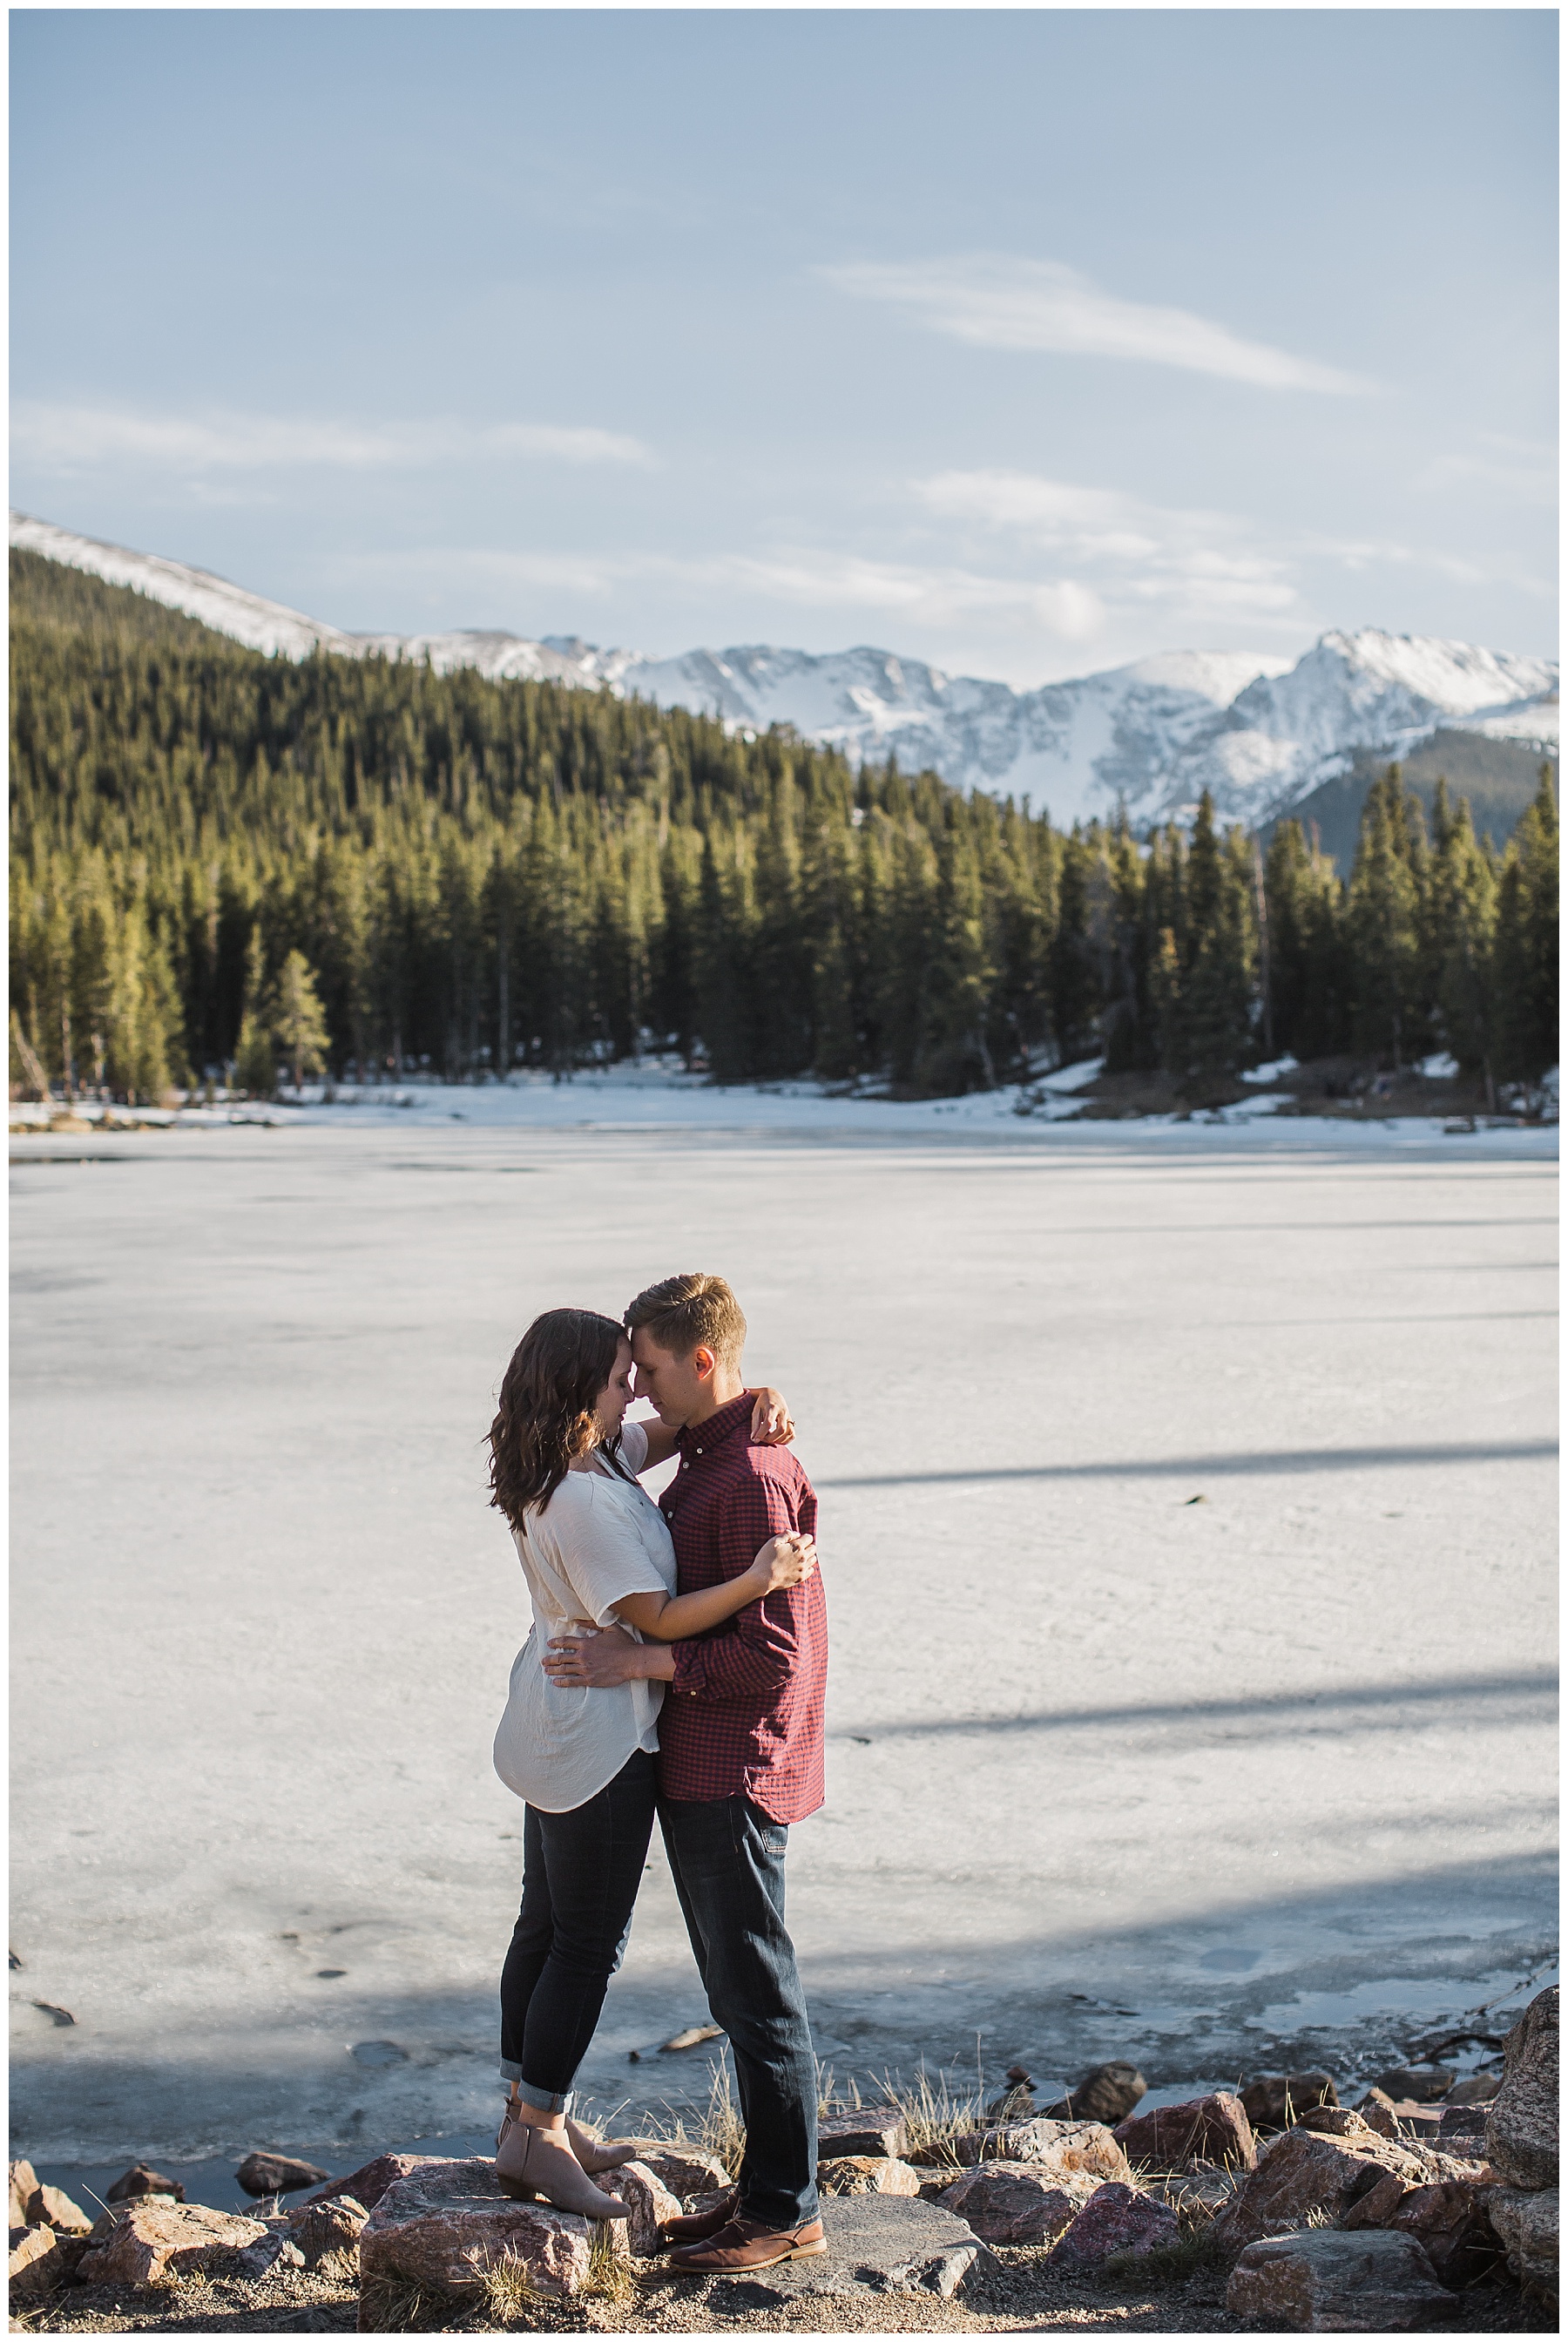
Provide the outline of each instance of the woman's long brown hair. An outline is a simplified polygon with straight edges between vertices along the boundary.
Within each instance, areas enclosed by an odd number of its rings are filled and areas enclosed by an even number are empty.
[[[542,1314],[527,1329],[506,1368],[490,1435],[492,1503],[515,1529],[523,1529],[527,1507],[546,1504],[574,1462],[601,1443],[594,1403],[611,1379],[624,1333],[618,1322],[594,1312],[563,1307]]]

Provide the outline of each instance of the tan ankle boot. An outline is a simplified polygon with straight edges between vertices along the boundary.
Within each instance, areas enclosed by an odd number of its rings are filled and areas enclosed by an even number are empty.
[[[523,2200],[538,2196],[555,2207],[599,2221],[627,2217],[626,2207],[620,2199],[598,2188],[578,2164],[564,2133],[554,2134],[560,2144],[552,2144],[543,2129],[518,2117],[504,2122],[494,2167],[498,2186],[504,2194]]]

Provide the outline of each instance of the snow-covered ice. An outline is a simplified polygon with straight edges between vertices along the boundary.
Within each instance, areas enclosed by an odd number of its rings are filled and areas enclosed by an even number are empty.
[[[651,1078],[459,1091],[276,1111],[275,1125],[14,1138],[14,2136],[38,2161],[90,2165],[294,2144],[336,2160],[413,2136],[475,2134],[494,2107],[494,1978],[515,1904],[519,1815],[488,1757],[524,1606],[511,1542],[484,1501],[482,1440],[504,1359],[536,1309],[569,1299],[615,1310],[650,1277],[698,1263],[731,1275],[752,1319],[751,1369],[788,1392],[815,1482],[834,1637],[827,1810],[794,1834],[791,1898],[824,2059],[839,2077],[917,2065],[1024,2062],[1043,2082],[1131,2053],[1159,2088],[1263,2067],[1286,2050],[1343,2070],[1523,1981],[1552,1944],[1555,1132],[1409,1124],[1087,1125],[1020,1120],[1005,1098],[906,1108],[790,1092],[707,1092]],[[704,2077],[702,2053],[626,2063],[701,2012],[700,1992],[658,1855],[585,2080],[602,2104],[682,2096]]]

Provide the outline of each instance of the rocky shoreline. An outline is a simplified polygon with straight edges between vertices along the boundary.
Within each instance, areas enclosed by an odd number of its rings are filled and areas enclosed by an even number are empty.
[[[11,2165],[11,2290],[16,2323],[44,2331],[854,2330],[1003,2330],[1066,2325],[1168,2331],[1554,2331],[1557,2288],[1558,1992],[1539,1993],[1505,2040],[1502,2074],[1458,2079],[1443,2067],[1391,2069],[1350,2108],[1327,2073],[1280,2074],[1140,2113],[1144,2078],[1125,2062],[1097,2067],[1064,2098],[1041,2110],[1022,2068],[989,2107],[956,2110],[923,2099],[829,2110],[821,2120],[820,2171],[829,2254],[732,2280],[681,2277],[660,2262],[662,2222],[706,2202],[729,2183],[735,2142],[647,2137],[615,2179],[631,2217],[603,2225],[499,2194],[488,2158],[383,2153],[340,2177],[265,2153],[245,2159],[235,2177],[255,2203],[249,2216],[184,2202],[181,2187],[144,2164],[123,2175],[96,2220],[20,2162]]]

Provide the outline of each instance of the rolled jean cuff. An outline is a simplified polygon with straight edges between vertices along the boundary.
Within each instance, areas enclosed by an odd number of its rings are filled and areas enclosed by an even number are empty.
[[[514,2085],[517,2098],[534,2111],[549,2115],[564,2115],[571,2112],[574,2103],[574,2092],[551,2093],[527,2082],[517,2068],[508,2061],[502,2061],[501,2072]]]

